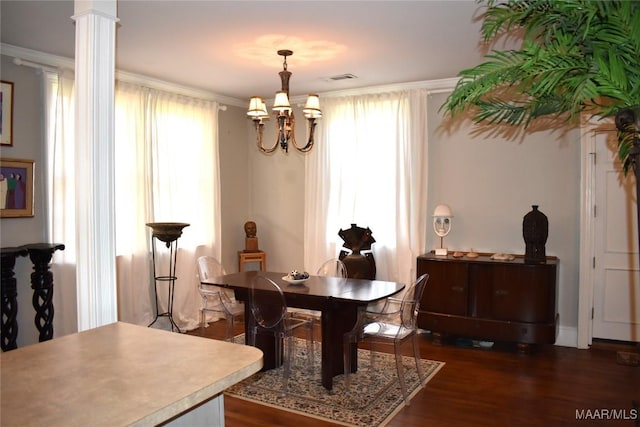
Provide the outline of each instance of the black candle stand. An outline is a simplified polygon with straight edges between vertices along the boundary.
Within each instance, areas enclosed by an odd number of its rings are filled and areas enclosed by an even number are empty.
[[[167,222],[161,223],[147,223],[146,225],[152,229],[152,240],[151,244],[152,248],[155,306],[155,319],[147,326],[151,327],[160,317],[167,317],[170,322],[172,330],[176,329],[180,333],[182,332],[173,319],[173,308],[175,281],[177,279],[176,272],[176,266],[178,247],[177,240],[182,234],[182,229],[190,225],[186,223]],[[157,240],[164,242],[167,249],[169,249],[169,266],[168,275],[159,275],[156,260],[156,246]],[[160,313],[158,302],[158,283],[168,283],[168,288],[167,311]]]

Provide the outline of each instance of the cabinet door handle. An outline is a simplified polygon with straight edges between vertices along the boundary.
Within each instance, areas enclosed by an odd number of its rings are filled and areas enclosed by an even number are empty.
[[[452,286],[451,289],[452,291],[457,292],[462,292],[464,291],[464,287],[460,286]]]
[[[498,296],[505,296],[509,294],[509,291],[504,289],[499,289],[495,290],[495,295]]]

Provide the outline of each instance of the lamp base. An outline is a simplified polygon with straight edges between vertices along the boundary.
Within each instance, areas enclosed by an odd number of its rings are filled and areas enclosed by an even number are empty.
[[[438,256],[447,256],[448,252],[447,248],[436,248],[435,251],[435,255]]]

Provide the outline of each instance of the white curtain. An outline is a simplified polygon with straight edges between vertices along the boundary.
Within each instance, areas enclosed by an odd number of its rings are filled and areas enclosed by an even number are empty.
[[[116,191],[116,220],[119,315],[122,320],[140,324],[148,323],[153,320],[154,300],[151,260],[149,256],[151,229],[144,224],[152,222],[181,222],[190,224],[179,239],[173,314],[173,318],[181,329],[192,329],[198,325],[200,299],[197,289],[195,258],[206,253],[220,259],[220,214],[217,103],[157,91],[119,82],[116,88],[116,160],[117,164]],[[156,268],[159,275],[168,275],[169,260],[167,247],[159,241],[156,245]],[[158,300],[160,312],[167,311],[168,294],[167,283],[158,282]]]
[[[151,256],[151,229],[145,225],[150,222],[184,222],[190,224],[179,238],[173,316],[179,327],[185,331],[198,326],[200,298],[196,288],[195,257],[206,254],[220,258],[220,216],[217,103],[153,90],[119,81],[116,85],[115,120],[116,180],[115,184],[117,275],[119,320],[146,326],[153,320],[155,309]],[[52,241],[66,243],[66,250],[55,257],[54,269],[67,268],[70,272],[55,273],[58,287],[60,274],[65,274],[65,284],[74,289],[72,299],[64,310],[65,325],[72,320],[77,329],[77,318],[71,315],[75,310],[75,252],[73,246],[75,233],[84,232],[77,229],[74,218],[73,129],[73,81],[51,73],[45,80],[47,107],[47,175],[50,237]],[[167,275],[168,266],[166,246],[157,245],[158,274]],[[158,300],[161,314],[167,310],[167,282],[158,285]],[[153,326],[169,328],[168,319],[162,318]],[[57,312],[65,301],[53,302]]]
[[[306,159],[305,243],[305,267],[312,270],[326,259],[337,256],[343,243],[337,233],[341,229],[349,228],[352,223],[371,229],[376,242],[373,246],[378,279],[398,281],[408,284],[415,280],[415,259],[425,248],[427,216],[426,208],[427,186],[427,90],[415,90],[358,96],[325,98],[323,102],[323,121],[318,133],[319,139],[311,154]]]
[[[74,76],[45,71],[43,75],[45,146],[45,162],[44,169],[46,190],[45,195],[46,232],[48,241],[52,243],[62,243],[66,248],[62,251],[57,251],[53,254],[51,268],[54,279],[53,303],[55,311],[54,318],[54,329],[56,337],[78,332],[77,322],[76,257],[75,237],[77,232],[75,222],[75,217],[74,132]]]

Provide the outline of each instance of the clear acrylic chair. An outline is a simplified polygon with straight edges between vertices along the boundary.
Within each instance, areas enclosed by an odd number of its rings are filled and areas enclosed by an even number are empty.
[[[226,318],[227,326],[226,341],[233,341],[235,331],[235,319],[244,317],[244,304],[235,300],[232,291],[218,286],[206,284],[207,279],[224,275],[225,271],[219,261],[213,257],[209,256],[201,256],[197,260],[198,290],[201,296],[200,319],[201,332],[206,324],[206,312],[216,312],[220,313]]]
[[[319,276],[338,277],[347,278],[347,272],[346,267],[342,261],[336,258],[332,258],[324,262],[317,271],[316,275]]]
[[[267,333],[273,335],[275,342],[275,360],[276,366],[284,365],[282,381],[281,396],[286,395],[294,354],[294,330],[301,327],[307,329],[307,362],[309,370],[313,368],[314,358],[314,343],[313,320],[297,318],[288,313],[285,297],[280,287],[273,281],[266,277],[258,275],[251,282],[249,303],[252,317],[249,329],[248,345],[255,346],[257,333]]]
[[[337,258],[333,258],[324,262],[319,268],[316,273],[317,276],[347,278],[347,272],[346,267],[342,261]],[[321,318],[321,311],[297,308],[291,308],[290,311],[295,313],[299,316],[307,317],[319,322]]]
[[[409,406],[409,399],[402,362],[401,345],[408,340],[412,341],[414,358],[421,388],[424,381],[424,372],[420,363],[417,320],[420,302],[429,277],[428,273],[424,274],[413,283],[401,299],[390,297],[386,299],[382,311],[370,311],[364,310],[359,313],[359,318],[354,329],[344,335],[344,363],[345,389],[348,393],[351,377],[351,350],[353,345],[361,341],[370,343],[371,375],[375,375],[374,358],[374,343],[393,344],[398,378],[406,405]]]

